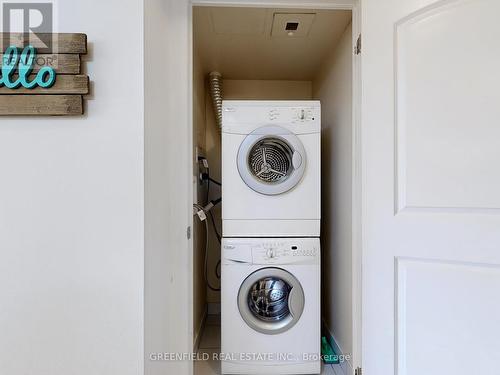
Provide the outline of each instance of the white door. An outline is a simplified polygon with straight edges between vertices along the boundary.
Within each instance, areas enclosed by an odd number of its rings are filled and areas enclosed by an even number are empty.
[[[362,4],[363,22],[362,64],[363,96],[362,100],[363,200],[363,375],[426,375],[499,373],[500,363],[500,31],[500,1],[496,0],[364,0]]]

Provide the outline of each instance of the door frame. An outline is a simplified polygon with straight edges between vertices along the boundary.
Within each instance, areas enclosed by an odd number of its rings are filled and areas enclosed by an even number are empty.
[[[292,8],[299,9],[350,10],[352,14],[352,43],[353,51],[352,66],[353,70],[352,85],[352,281],[353,343],[352,362],[353,370],[362,366],[362,149],[361,136],[362,132],[361,111],[361,82],[361,54],[355,55],[354,50],[358,38],[361,34],[361,0],[229,0],[189,0],[189,18],[188,22],[190,26],[188,31],[190,46],[188,59],[191,72],[193,65],[193,56],[192,51],[193,37],[192,28],[193,24],[192,9],[197,6],[232,7]],[[193,104],[193,86],[191,77],[188,82],[189,106],[188,110],[192,112]],[[191,255],[193,250],[192,241],[190,241],[190,248],[187,255],[190,273],[193,268],[193,259]],[[192,114],[189,115],[188,133],[192,136],[194,129]],[[192,292],[188,299],[192,309],[194,299]],[[190,154],[192,154],[192,142],[188,145]],[[193,171],[193,165],[189,165],[188,171]],[[189,174],[189,182],[191,187],[191,178]],[[193,335],[193,331],[186,333]],[[193,372],[193,366],[191,366],[191,373]]]

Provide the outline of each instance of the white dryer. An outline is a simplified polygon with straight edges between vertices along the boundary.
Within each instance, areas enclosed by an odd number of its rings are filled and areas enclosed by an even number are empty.
[[[222,203],[223,237],[251,237],[320,236],[320,101],[235,101],[227,100],[223,102],[222,135]]]
[[[248,238],[244,239],[224,238],[222,243],[221,318],[221,368],[223,374],[319,374],[321,369],[320,356],[320,244],[318,238]]]

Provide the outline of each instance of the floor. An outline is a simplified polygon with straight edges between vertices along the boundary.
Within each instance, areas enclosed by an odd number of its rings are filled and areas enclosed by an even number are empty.
[[[200,341],[198,351],[200,358],[203,353],[207,353],[211,359],[212,358],[212,354],[220,351],[220,315],[208,315]],[[194,375],[220,375],[220,362],[215,360],[210,359],[208,360],[203,360],[195,361],[194,370]],[[323,365],[321,375],[345,375],[340,365]]]

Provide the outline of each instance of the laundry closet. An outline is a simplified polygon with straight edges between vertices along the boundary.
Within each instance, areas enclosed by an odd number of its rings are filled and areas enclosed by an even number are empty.
[[[355,50],[352,27],[352,15],[350,10],[226,7],[194,6],[193,15],[193,212],[193,348],[201,352],[212,352],[220,350],[221,269],[222,205],[222,157],[222,134],[214,104],[210,73],[217,72],[223,100],[236,101],[281,101],[297,112],[293,116],[310,116],[311,121],[318,121],[320,151],[317,163],[321,189],[311,189],[309,197],[303,195],[297,205],[305,210],[319,201],[321,214],[319,238],[321,259],[321,335],[325,336],[337,354],[353,355],[353,190],[354,171],[353,152],[354,135],[353,118],[353,62]],[[195,375],[220,373],[220,366],[212,361],[201,361],[195,364]],[[278,242],[296,249],[294,234],[282,242],[282,237],[263,233],[262,237],[280,237]],[[350,373],[352,365],[348,358],[341,366],[346,373]],[[318,110],[319,118],[314,118],[314,107],[312,103],[319,103]],[[316,236],[305,236],[306,243]],[[306,289],[304,304],[309,302]],[[308,157],[308,164],[315,160]]]

